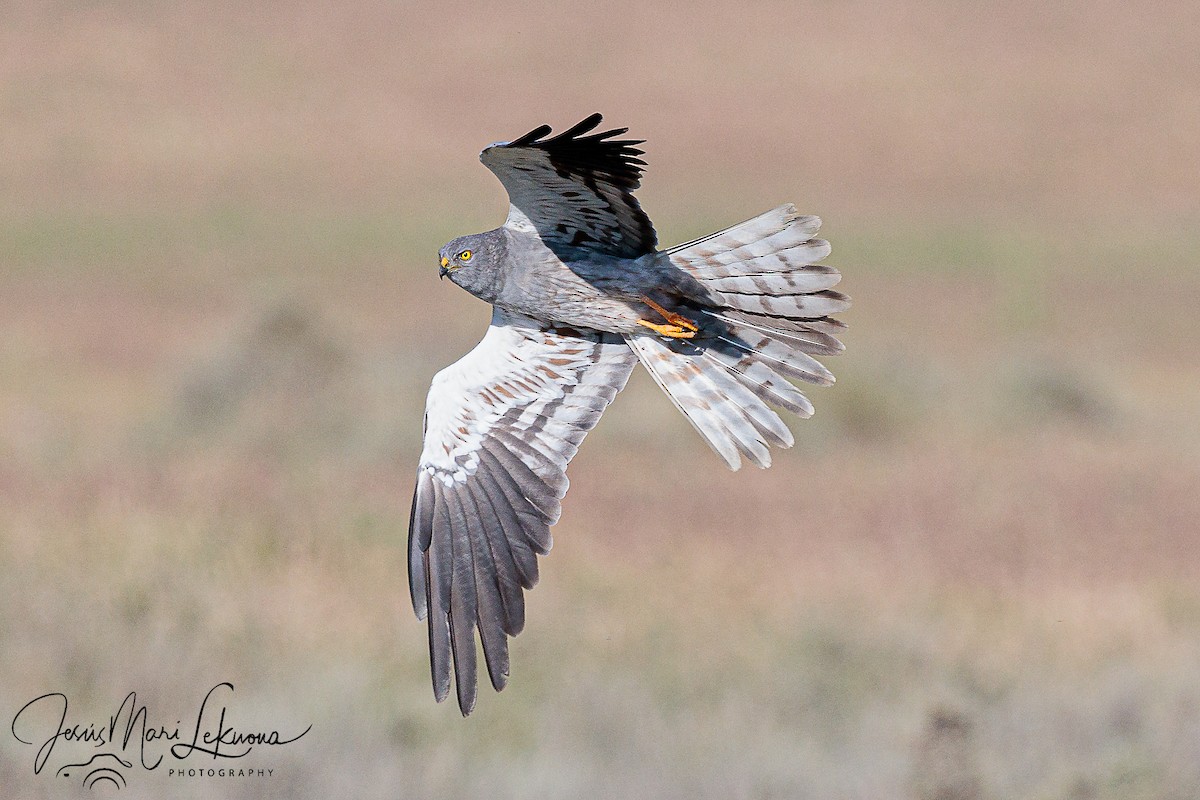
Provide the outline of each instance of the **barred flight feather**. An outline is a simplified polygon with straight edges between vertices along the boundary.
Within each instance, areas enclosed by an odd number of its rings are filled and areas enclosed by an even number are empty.
[[[844,350],[833,334],[845,327],[830,316],[849,308],[849,298],[833,289],[841,277],[834,267],[814,263],[830,255],[829,243],[813,237],[821,225],[818,217],[797,215],[793,206],[787,204],[743,223],[667,250],[672,263],[697,280],[709,294],[705,302],[696,304],[701,329],[693,340],[666,342],[647,333],[628,336],[627,341],[653,376],[707,442],[733,470],[740,467],[742,456],[762,467],[771,463],[767,445],[790,447],[794,439],[771,406],[777,406],[803,417],[812,415],[812,404],[787,378],[823,385],[833,383],[833,374],[812,355],[834,355]]]
[[[550,551],[550,527],[558,519],[568,482],[564,471],[582,439],[626,381],[637,360],[618,336],[596,332],[563,334],[540,322],[496,310],[487,334],[472,352],[436,376],[427,401],[425,440],[410,519],[409,572],[411,597],[416,614],[428,620],[434,696],[440,701],[448,695],[453,670],[459,706],[464,715],[473,710],[477,689],[476,629],[492,684],[498,691],[507,684],[509,666],[507,638],[524,628],[524,591],[538,580],[536,556]]]

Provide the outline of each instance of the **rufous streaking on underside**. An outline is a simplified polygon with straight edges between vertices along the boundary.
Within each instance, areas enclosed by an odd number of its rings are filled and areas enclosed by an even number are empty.
[[[538,582],[538,556],[548,553],[567,487],[566,466],[639,361],[715,452],[735,471],[744,459],[764,468],[772,462],[768,446],[791,447],[794,438],[775,408],[808,418],[814,408],[793,380],[827,386],[833,375],[814,356],[838,355],[843,324],[831,316],[849,308],[849,298],[833,289],[841,277],[836,269],[818,263],[831,252],[828,243],[815,237],[821,221],[785,205],[717,233],[661,251],[652,224],[631,192],[639,187],[643,164],[638,140],[620,139],[626,128],[594,133],[602,118],[596,113],[557,136],[544,125],[513,141],[487,146],[479,157],[507,188],[511,209],[500,229],[456,238],[439,251],[439,274],[494,306],[491,326],[474,350],[435,376],[426,403],[424,440],[410,520],[409,567],[411,597],[418,618],[427,619],[434,695],[445,700],[454,674],[460,711],[469,715],[477,699],[476,629],[492,685],[501,691],[509,678],[508,638],[524,628],[524,593]]]

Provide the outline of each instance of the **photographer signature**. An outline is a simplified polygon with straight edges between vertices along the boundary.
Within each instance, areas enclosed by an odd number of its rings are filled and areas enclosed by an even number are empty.
[[[249,755],[256,747],[288,745],[304,737],[311,729],[311,725],[294,735],[285,735],[276,730],[240,730],[226,722],[229,701],[234,691],[233,683],[221,682],[209,689],[201,702],[193,725],[184,726],[177,720],[174,726],[153,723],[146,705],[139,703],[135,692],[130,692],[106,722],[68,720],[69,701],[65,694],[58,692],[44,694],[26,703],[13,718],[10,731],[19,742],[38,747],[34,760],[34,774],[40,774],[58,745],[65,742],[88,743],[92,748],[109,749],[82,763],[66,765],[58,770],[59,775],[70,767],[80,771],[102,756],[109,756],[126,768],[132,768],[132,751],[136,750],[137,760],[144,769],[153,770],[160,766],[167,754],[179,761],[196,754],[217,759],[238,759]],[[104,779],[123,786],[124,778],[109,761],[104,768]],[[158,749],[169,744],[164,753]],[[128,762],[120,754],[130,757]]]

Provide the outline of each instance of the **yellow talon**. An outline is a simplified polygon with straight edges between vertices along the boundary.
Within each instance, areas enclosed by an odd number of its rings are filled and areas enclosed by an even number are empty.
[[[695,323],[682,315],[669,311],[650,298],[645,296],[640,299],[648,306],[663,317],[669,324],[654,323],[640,318],[636,323],[667,337],[674,338],[693,338],[699,329]]]
[[[666,337],[687,339],[692,338],[696,335],[696,329],[688,330],[678,325],[670,324],[663,324],[655,323],[642,319],[638,319],[637,324],[650,329]]]

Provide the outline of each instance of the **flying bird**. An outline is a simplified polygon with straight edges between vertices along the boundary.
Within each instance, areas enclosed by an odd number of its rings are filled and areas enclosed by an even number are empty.
[[[632,193],[641,185],[643,141],[621,138],[628,128],[594,132],[603,119],[595,113],[557,136],[547,125],[484,149],[479,158],[504,184],[511,203],[506,221],[498,229],[456,238],[441,248],[439,274],[493,306],[491,325],[476,348],[434,377],[426,405],[423,444],[410,520],[409,567],[411,599],[418,619],[427,619],[433,690],[439,703],[449,694],[452,669],[461,713],[470,714],[477,699],[477,630],[490,680],[497,692],[506,686],[510,669],[508,643],[525,625],[524,592],[538,581],[538,556],[547,554],[567,487],[566,466],[639,361],[712,449],[735,471],[744,459],[764,468],[771,464],[769,446],[790,447],[794,438],[774,407],[808,418],[814,408],[792,380],[828,385],[834,377],[814,356],[834,355],[845,349],[835,336],[846,327],[831,316],[848,308],[850,299],[834,290],[840,272],[819,262],[831,252],[828,242],[815,237],[821,221],[785,205],[730,228],[660,251],[654,227]]]

